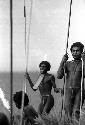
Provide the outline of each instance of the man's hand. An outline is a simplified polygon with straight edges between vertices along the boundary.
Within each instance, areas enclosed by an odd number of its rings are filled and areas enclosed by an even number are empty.
[[[68,59],[68,55],[66,54],[65,54],[62,59],[62,62],[65,63]]]

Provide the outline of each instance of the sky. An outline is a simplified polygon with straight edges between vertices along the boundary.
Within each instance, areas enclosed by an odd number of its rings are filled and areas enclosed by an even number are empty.
[[[26,16],[24,19],[24,0],[13,0],[13,15],[12,13],[13,21],[13,71],[25,71],[27,66],[28,71],[30,70],[32,71],[39,70],[38,64],[43,60],[48,60],[51,64],[51,72],[57,72],[59,65],[63,55],[65,54],[66,50],[67,35],[68,29],[69,12],[70,4],[70,0],[25,0]],[[8,0],[0,0],[0,71],[10,71],[10,1]],[[69,38],[69,45],[68,49],[69,59],[72,59],[71,54],[69,50],[72,43],[78,41],[82,42],[85,46],[85,0],[73,0],[72,7],[72,11],[70,20],[71,24],[69,30],[70,33]],[[31,23],[30,22],[30,15],[31,1],[32,3],[32,8]],[[25,32],[25,19],[26,19],[26,35]],[[30,23],[30,31],[30,35],[29,32],[29,25]],[[25,37],[26,39],[26,45],[25,42]]]

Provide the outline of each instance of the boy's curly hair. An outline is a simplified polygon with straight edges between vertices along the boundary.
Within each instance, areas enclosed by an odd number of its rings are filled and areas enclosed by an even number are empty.
[[[47,71],[49,71],[51,67],[50,63],[47,61],[42,61],[39,65],[40,68],[43,64],[46,65],[47,69]]]

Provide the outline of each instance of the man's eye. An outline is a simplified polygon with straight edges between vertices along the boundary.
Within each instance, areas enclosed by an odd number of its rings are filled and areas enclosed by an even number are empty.
[[[73,52],[79,52],[81,50],[73,50]]]

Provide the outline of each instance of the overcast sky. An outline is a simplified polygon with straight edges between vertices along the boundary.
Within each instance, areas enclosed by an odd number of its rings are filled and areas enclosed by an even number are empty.
[[[25,71],[26,66],[27,62],[28,62],[28,70],[39,70],[38,66],[39,64],[42,60],[46,60],[50,62],[52,66],[51,70],[52,72],[56,72],[62,57],[66,50],[66,45],[68,26],[69,11],[70,4],[70,0],[31,0],[33,1],[32,6],[32,11],[31,24],[29,42],[28,39],[29,34],[28,34],[30,15],[30,9],[31,5],[30,0],[25,0],[26,10],[26,23],[27,21],[26,30],[26,49],[29,55],[25,54],[25,28],[24,7],[24,0],[13,0],[13,71]],[[10,69],[10,7],[9,0],[0,0],[0,71],[9,71]],[[70,32],[69,43],[69,47],[73,42],[80,41],[85,44],[85,0],[73,0],[72,6],[72,10]],[[71,59],[71,56],[68,47],[68,52]],[[28,57],[28,61],[27,60]]]

